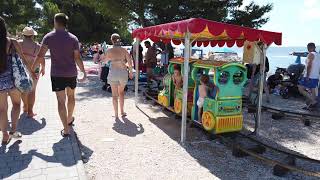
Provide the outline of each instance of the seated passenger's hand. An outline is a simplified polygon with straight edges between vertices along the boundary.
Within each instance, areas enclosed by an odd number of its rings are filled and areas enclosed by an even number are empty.
[[[129,72],[129,78],[132,79],[133,79],[133,72]]]

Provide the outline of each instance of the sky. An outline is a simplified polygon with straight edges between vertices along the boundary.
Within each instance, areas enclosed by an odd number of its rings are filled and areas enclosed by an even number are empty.
[[[307,43],[312,42],[316,43],[316,45],[320,45],[320,0],[257,0],[253,1],[257,4],[262,5],[269,3],[273,3],[273,10],[265,16],[270,18],[269,22],[262,26],[261,29],[266,30],[278,32],[282,32],[282,46],[306,46]],[[253,0],[244,0],[244,5],[248,4]]]

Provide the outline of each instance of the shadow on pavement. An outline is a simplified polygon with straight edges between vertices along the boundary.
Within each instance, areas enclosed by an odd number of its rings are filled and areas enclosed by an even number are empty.
[[[67,138],[63,138],[58,142],[54,143],[52,148],[53,150],[53,155],[50,156],[42,154],[43,153],[38,153],[37,150],[31,150],[29,151],[32,155],[37,157],[47,162],[55,163],[59,163],[65,166],[69,167],[75,165],[79,159],[75,159],[76,157],[73,152],[71,141]]]
[[[64,166],[69,167],[77,164],[78,161],[81,160],[85,163],[89,161],[89,159],[93,152],[91,149],[85,146],[78,140],[76,132],[75,134],[68,138],[64,138],[57,142],[53,144],[52,148],[53,152],[53,155],[49,156],[41,153],[38,153],[37,150],[33,150],[29,151],[32,155],[37,157],[47,162],[54,163],[58,163],[63,165]],[[71,140],[71,138],[75,138],[77,140]]]
[[[8,148],[8,152],[6,146],[1,146],[0,149],[0,179],[9,177],[15,174],[20,172],[28,167],[32,160],[32,154],[29,152],[25,154],[21,153],[19,145],[23,142],[21,140],[17,140],[9,147]]]
[[[112,129],[120,134],[126,135],[130,137],[134,137],[140,134],[144,133],[144,129],[142,125],[142,124],[139,123],[138,125],[132,122],[128,119],[125,117],[122,118],[123,121],[122,122],[119,118],[115,120],[115,122]]]
[[[19,122],[18,127],[20,132],[24,135],[30,135],[37,131],[41,130],[42,129],[46,126],[46,120],[45,118],[39,119],[41,120],[41,124],[39,121],[32,118],[22,118]]]
[[[90,149],[90,148],[82,144],[82,143],[78,137],[77,133],[74,130],[76,140],[80,150],[80,153],[83,163],[85,163],[89,162],[90,158],[92,155],[94,151]]]

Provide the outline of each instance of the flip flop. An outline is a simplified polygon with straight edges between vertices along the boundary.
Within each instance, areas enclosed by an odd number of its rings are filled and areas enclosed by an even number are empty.
[[[75,120],[74,116],[73,118],[72,116],[72,121],[69,123],[67,124],[70,126],[72,126]]]
[[[303,110],[312,111],[316,109],[317,105],[317,104],[313,105],[306,106],[302,108]]]
[[[128,114],[125,113],[121,114],[121,117],[126,117],[127,115]]]
[[[8,141],[2,141],[1,145],[5,145],[9,144],[12,139],[13,138],[9,136],[10,137],[6,140]]]
[[[319,103],[313,103],[315,104],[311,104],[310,103],[309,108],[316,108],[318,104]]]
[[[61,136],[65,138],[65,137],[69,137],[71,135],[69,134],[65,134],[63,129],[62,131],[61,129]]]

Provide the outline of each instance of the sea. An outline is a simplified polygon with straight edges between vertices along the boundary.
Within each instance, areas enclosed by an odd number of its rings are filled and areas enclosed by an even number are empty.
[[[267,51],[267,56],[269,60],[269,64],[270,70],[268,74],[268,75],[272,75],[278,67],[287,68],[290,64],[294,64],[296,60],[297,56],[289,55],[294,52],[306,52],[308,48],[304,47],[279,47],[273,46],[275,47],[269,47]],[[203,53],[205,54],[211,51],[215,52],[220,51],[228,51],[228,50],[236,52],[241,58],[243,54],[243,48],[231,47],[233,48],[224,48],[226,47],[220,48],[215,48],[217,47],[213,48],[203,48]],[[301,57],[301,63],[304,64],[306,59],[305,57]],[[319,51],[320,47],[317,47],[317,51]]]

